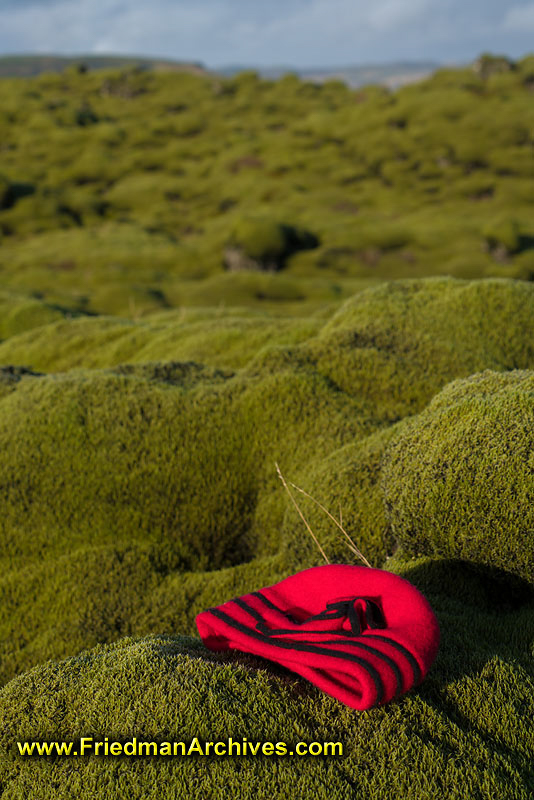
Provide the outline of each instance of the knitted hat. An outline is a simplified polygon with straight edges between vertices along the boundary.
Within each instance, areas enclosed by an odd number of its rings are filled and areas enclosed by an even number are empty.
[[[279,663],[302,676],[347,705],[360,710],[383,704],[404,694],[423,680],[436,656],[439,642],[438,622],[428,602],[414,586],[404,579],[387,571],[360,566],[326,565],[307,569],[270,586],[209,609],[197,615],[196,622],[202,641],[211,650],[233,649],[254,654]]]

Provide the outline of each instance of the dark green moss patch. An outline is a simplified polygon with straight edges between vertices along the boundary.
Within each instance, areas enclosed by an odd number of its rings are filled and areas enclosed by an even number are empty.
[[[233,271],[239,271],[248,269],[271,272],[276,272],[284,267],[287,259],[296,252],[315,248],[320,244],[318,238],[310,232],[291,225],[279,223],[273,220],[257,218],[243,218],[235,223],[224,253],[224,264],[226,269]]]

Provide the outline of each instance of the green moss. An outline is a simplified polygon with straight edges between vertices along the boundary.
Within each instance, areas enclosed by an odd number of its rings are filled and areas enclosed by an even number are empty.
[[[502,251],[504,255],[509,255],[517,252],[520,248],[520,229],[517,220],[508,218],[494,221],[484,229],[484,237],[488,247],[492,251]]]
[[[346,525],[368,557],[379,563],[388,553],[377,485],[380,456],[388,435],[353,445],[373,424],[350,397],[341,393],[304,361],[291,357],[283,367],[266,353],[262,366],[256,361],[240,376],[188,363],[122,365],[111,371],[79,371],[47,376],[10,369],[3,398],[0,436],[5,454],[0,489],[6,506],[0,526],[4,575],[0,588],[4,622],[0,626],[4,678],[47,658],[69,655],[85,647],[132,632],[156,632],[170,620],[187,632],[204,603],[222,602],[229,587],[252,588],[253,580],[315,563],[318,555],[281,487],[274,465],[278,459],[287,475],[336,510],[340,500]],[[336,529],[312,510],[311,518],[327,551],[350,556]]]
[[[395,434],[395,426],[390,426],[356,444],[347,444],[319,462],[302,466],[287,478],[300,487],[317,502],[297,490],[292,491],[307,520],[331,562],[361,561],[344,534],[332,519],[316,504],[320,502],[341,525],[356,546],[372,566],[379,566],[396,545],[388,528],[380,482],[382,459],[388,443]],[[312,539],[306,532],[294,507],[289,503],[282,522],[283,541],[287,542],[285,556],[287,563],[292,564],[298,569],[298,565],[318,558],[317,548]],[[277,511],[273,499],[269,497],[273,517]],[[303,532],[300,537],[295,537],[295,529]],[[281,460],[280,466],[285,469],[285,462]]]
[[[96,648],[64,662],[49,662],[13,680],[0,693],[0,732],[4,754],[0,779],[9,796],[71,797],[75,786],[80,798],[170,797],[194,791],[204,796],[248,798],[288,795],[353,798],[355,790],[364,797],[391,800],[404,796],[463,798],[467,787],[472,797],[505,797],[527,800],[533,786],[532,763],[534,744],[530,723],[534,692],[529,658],[534,622],[532,600],[525,599],[506,611],[483,585],[467,597],[450,597],[450,580],[473,586],[473,578],[460,566],[441,561],[397,562],[390,565],[425,591],[438,615],[442,633],[441,649],[434,667],[420,688],[385,708],[359,713],[323,694],[305,681],[259,659],[240,654],[210,653],[194,638],[174,635],[132,639]],[[263,757],[103,757],[23,758],[16,752],[16,740],[77,741],[82,736],[104,741],[186,741],[188,746],[195,735],[201,742],[237,740],[285,742],[292,746],[298,741],[338,741],[343,743],[343,757]]]
[[[2,477],[3,490],[11,511],[4,520],[3,557],[25,561],[62,553],[73,545],[131,541],[131,532],[137,530],[136,539],[154,543],[163,563],[217,564],[222,565],[243,534],[254,493],[246,450],[237,446],[230,430],[221,439],[219,451],[210,451],[215,460],[211,471],[212,492],[205,497],[222,503],[225,492],[240,494],[221,516],[212,505],[197,504],[195,497],[208,480],[207,463],[200,469],[211,433],[198,427],[203,415],[196,413],[195,406],[205,404],[205,417],[213,406],[208,382],[203,398],[184,399],[183,392],[164,381],[153,385],[134,376],[71,374],[43,379],[23,378],[12,393],[4,398],[4,436],[12,440],[12,467],[5,466]],[[222,394],[218,398],[219,421],[227,415],[229,398]],[[24,495],[42,498],[27,508]],[[195,519],[188,513],[195,505],[199,516]],[[204,449],[201,444],[202,435],[208,435]],[[39,452],[35,453],[34,441],[40,441]],[[48,504],[46,497],[55,497],[54,504]],[[185,443],[184,436],[191,437],[191,445]],[[213,376],[216,383],[224,379]]]
[[[258,269],[280,269],[291,254],[299,250],[317,247],[318,241],[314,235],[304,230],[266,218],[243,218],[237,220],[232,229],[228,243],[230,247],[240,249],[247,258],[258,263]],[[232,266],[227,256],[226,260],[228,268],[237,268]]]
[[[218,367],[234,369],[242,367],[255,357],[258,351],[270,344],[281,346],[298,344],[316,333],[322,325],[318,319],[300,320],[240,309],[219,307],[215,309],[186,309],[161,312],[136,321],[107,317],[82,317],[49,325],[41,331],[26,335],[22,334],[0,343],[0,363],[29,363],[37,368],[49,371],[63,371],[77,366],[94,367],[110,367],[126,362],[169,361],[192,360]]]
[[[65,309],[34,299],[6,292],[0,295],[0,337],[7,339],[12,336],[67,318],[77,317],[76,312]]]
[[[3,400],[0,436],[9,459],[4,462],[1,485],[6,507],[2,522],[3,559],[16,565],[63,554],[74,547],[143,542],[163,569],[205,569],[241,562],[256,554],[274,553],[280,545],[280,533],[257,510],[260,495],[278,494],[277,506],[283,508],[273,462],[285,454],[289,466],[322,458],[346,442],[362,436],[371,424],[370,413],[355,415],[356,403],[347,395],[333,391],[327,379],[297,360],[281,370],[252,368],[248,375],[235,375],[180,362],[149,371],[144,367],[96,372],[77,371],[39,378],[23,377]]]
[[[225,245],[232,241],[248,261],[245,269],[284,269],[294,284],[268,293],[250,291],[243,297],[250,306],[291,306],[304,314],[334,299],[329,283],[334,279],[341,297],[353,293],[355,278],[375,281],[449,273],[472,279],[501,274],[501,258],[470,259],[465,256],[480,250],[488,226],[503,216],[518,220],[521,237],[531,237],[532,181],[530,177],[532,114],[529,98],[530,62],[526,58],[514,69],[482,79],[472,69],[442,70],[428,80],[393,92],[371,86],[355,93],[335,81],[319,88],[291,76],[281,81],[263,81],[250,75],[228,81],[185,74],[113,72],[80,74],[75,70],[58,78],[4,81],[0,130],[4,151],[0,229],[3,241],[0,262],[4,287],[23,293],[40,292],[43,300],[98,313],[142,315],[156,309],[151,291],[161,291],[170,307],[212,304],[219,291],[225,302],[231,287],[240,303],[242,286],[217,288],[223,267]],[[510,265],[509,276],[523,276]],[[294,257],[305,246],[305,257]]]
[[[531,367],[534,356],[532,350],[534,287],[526,283],[499,279],[474,282],[445,279],[393,282],[361,291],[339,308],[334,304],[322,323],[319,316],[306,321],[235,309],[163,312],[134,322],[109,318],[84,318],[54,323],[31,334],[22,334],[0,343],[0,363],[25,364],[39,370],[64,370],[74,366],[105,367],[127,362],[192,360],[218,367],[236,369],[267,358],[262,351],[272,345],[275,360],[268,369],[275,369],[279,348],[290,348],[299,362],[303,360],[358,401],[365,414],[370,407],[377,419],[392,421],[420,410],[448,381],[488,368],[500,370]],[[213,288],[246,292],[261,291],[267,296],[279,285],[271,275],[226,275]]]
[[[530,343],[534,334],[531,312],[534,295],[530,286],[519,282],[500,280],[472,282],[449,279],[392,282],[364,291],[346,301],[324,326],[319,337],[308,344],[319,370],[339,387],[373,407],[378,416],[393,421],[419,410],[449,381],[488,368],[502,370],[530,367],[534,362],[534,353]]]
[[[23,376],[32,375],[30,376],[38,377],[40,373],[35,372],[28,368],[23,366],[7,365],[0,367],[0,397],[2,397],[9,394],[16,389],[16,384],[20,381]]]
[[[422,413],[402,426],[386,454],[383,478],[386,506],[392,531],[410,552],[433,553],[500,568],[534,582],[534,520],[532,516],[532,431],[534,412],[534,373],[526,370],[516,370],[503,374],[488,371],[452,383],[439,393]]]
[[[505,56],[488,53],[484,53],[479,56],[474,65],[475,71],[484,81],[495,75],[506,74],[516,69],[516,65],[512,60]]]
[[[146,549],[136,544],[121,546],[114,545],[89,547],[82,546],[55,559],[26,564],[17,569],[3,574],[0,580],[0,593],[3,615],[0,625],[0,679],[2,683],[33,665],[51,658],[63,658],[100,642],[112,641],[131,632],[133,618],[148,600],[153,589],[161,579],[151,563]]]

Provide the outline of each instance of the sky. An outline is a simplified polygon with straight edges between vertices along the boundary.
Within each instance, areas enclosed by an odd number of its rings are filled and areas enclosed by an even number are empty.
[[[33,53],[138,55],[199,62],[210,68],[232,65],[258,66],[287,65],[298,67],[340,66],[408,61],[430,61],[453,64],[473,61],[481,52],[499,53],[518,58],[534,50],[534,0],[189,0],[0,0],[0,54]]]

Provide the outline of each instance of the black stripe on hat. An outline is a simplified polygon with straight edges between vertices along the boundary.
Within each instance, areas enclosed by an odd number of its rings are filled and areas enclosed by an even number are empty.
[[[397,686],[394,697],[400,696],[403,692],[402,674],[398,665],[395,660],[380,650],[372,647],[358,638],[344,642],[340,642],[335,639],[321,642],[321,644],[338,644],[356,646],[374,655],[375,655],[389,665],[393,672],[394,672]],[[331,651],[327,650],[326,649],[325,654]]]
[[[264,619],[259,612],[240,598],[235,598],[230,602],[234,602],[256,619],[258,623],[256,627],[262,633],[267,636],[287,635],[333,634],[332,629],[324,630],[317,629],[313,630],[306,629],[300,630],[292,628],[288,629],[281,628],[275,629],[268,627]],[[354,635],[352,631],[336,630],[336,634],[353,639]],[[295,621],[295,625],[299,625],[299,621]]]
[[[206,611],[237,630],[265,644],[271,645],[282,649],[313,653],[341,659],[359,664],[368,674],[375,686],[377,696],[376,705],[380,704],[384,698],[385,690],[381,677],[378,671],[364,659],[352,654],[337,650],[330,649],[326,650],[313,644],[298,642],[290,642],[286,640],[266,639],[264,635],[240,622],[218,608],[214,607]]]
[[[347,606],[357,600],[361,600],[365,602],[365,616],[368,628],[373,629],[382,629],[387,627],[387,623],[379,606],[368,598],[364,597],[354,597],[349,600],[332,603],[327,603],[326,611],[311,618],[314,619],[330,619],[335,617],[332,611],[342,606]],[[300,624],[300,622],[292,617],[288,612],[279,608],[270,600],[260,592],[256,591],[250,594],[259,599],[270,608],[278,612],[292,621],[296,624]]]
[[[414,686],[416,686],[422,681],[423,677],[421,669],[413,654],[403,645],[394,639],[389,637],[371,632],[373,633],[365,634],[369,637],[375,638],[386,642],[403,654],[410,664],[414,675]]]
[[[328,644],[341,644],[354,645],[376,656],[385,662],[392,670],[395,676],[397,687],[395,694],[396,697],[403,693],[403,688],[402,675],[398,665],[392,658],[378,649],[374,648],[366,642],[362,642],[360,637],[354,638],[351,633],[345,632],[343,633],[351,637],[349,641],[340,643],[338,639],[331,639],[317,643],[317,647],[322,649],[323,654],[328,655],[332,652],[330,648],[325,648],[321,645]],[[240,598],[232,600],[254,618],[263,622],[262,618],[258,611]],[[310,634],[325,633],[332,634],[332,630],[326,631],[317,631],[294,631],[299,634],[306,633]],[[279,632],[271,630],[271,634]],[[263,633],[262,629],[258,626],[259,630]],[[287,633],[293,633],[289,629]],[[336,636],[339,632],[335,631]]]
[[[368,636],[372,636],[385,642],[391,644],[393,648],[403,654],[411,666],[414,677],[414,686],[417,686],[423,679],[422,671],[417,661],[409,649],[395,640],[385,635],[375,633],[373,628],[373,632],[369,631],[362,635]],[[266,606],[282,614],[286,613],[280,609],[270,600],[260,592],[256,591],[251,594],[262,601]]]
[[[251,592],[253,596],[259,599],[266,605],[272,609],[278,611],[278,612],[287,616],[287,613],[280,609],[270,600],[265,596],[256,590],[255,592]]]
[[[340,629],[335,632],[341,636],[351,637],[362,635],[359,617],[354,607],[354,603],[359,599],[365,603],[364,617],[367,629],[383,629],[387,627],[382,611],[375,602],[365,597],[356,597],[334,603],[327,603],[325,611],[301,621],[296,619],[286,611],[279,608],[259,592],[253,592],[252,595],[261,600],[270,608],[277,611],[298,626],[313,620],[328,620],[348,617],[352,630],[346,631]],[[263,618],[255,615],[258,620],[258,628],[269,635],[296,633],[307,633],[310,629],[299,631],[280,628],[276,629],[268,628]],[[332,630],[323,630],[315,629],[314,633],[328,633]],[[234,598],[233,602],[239,602],[241,598]]]

